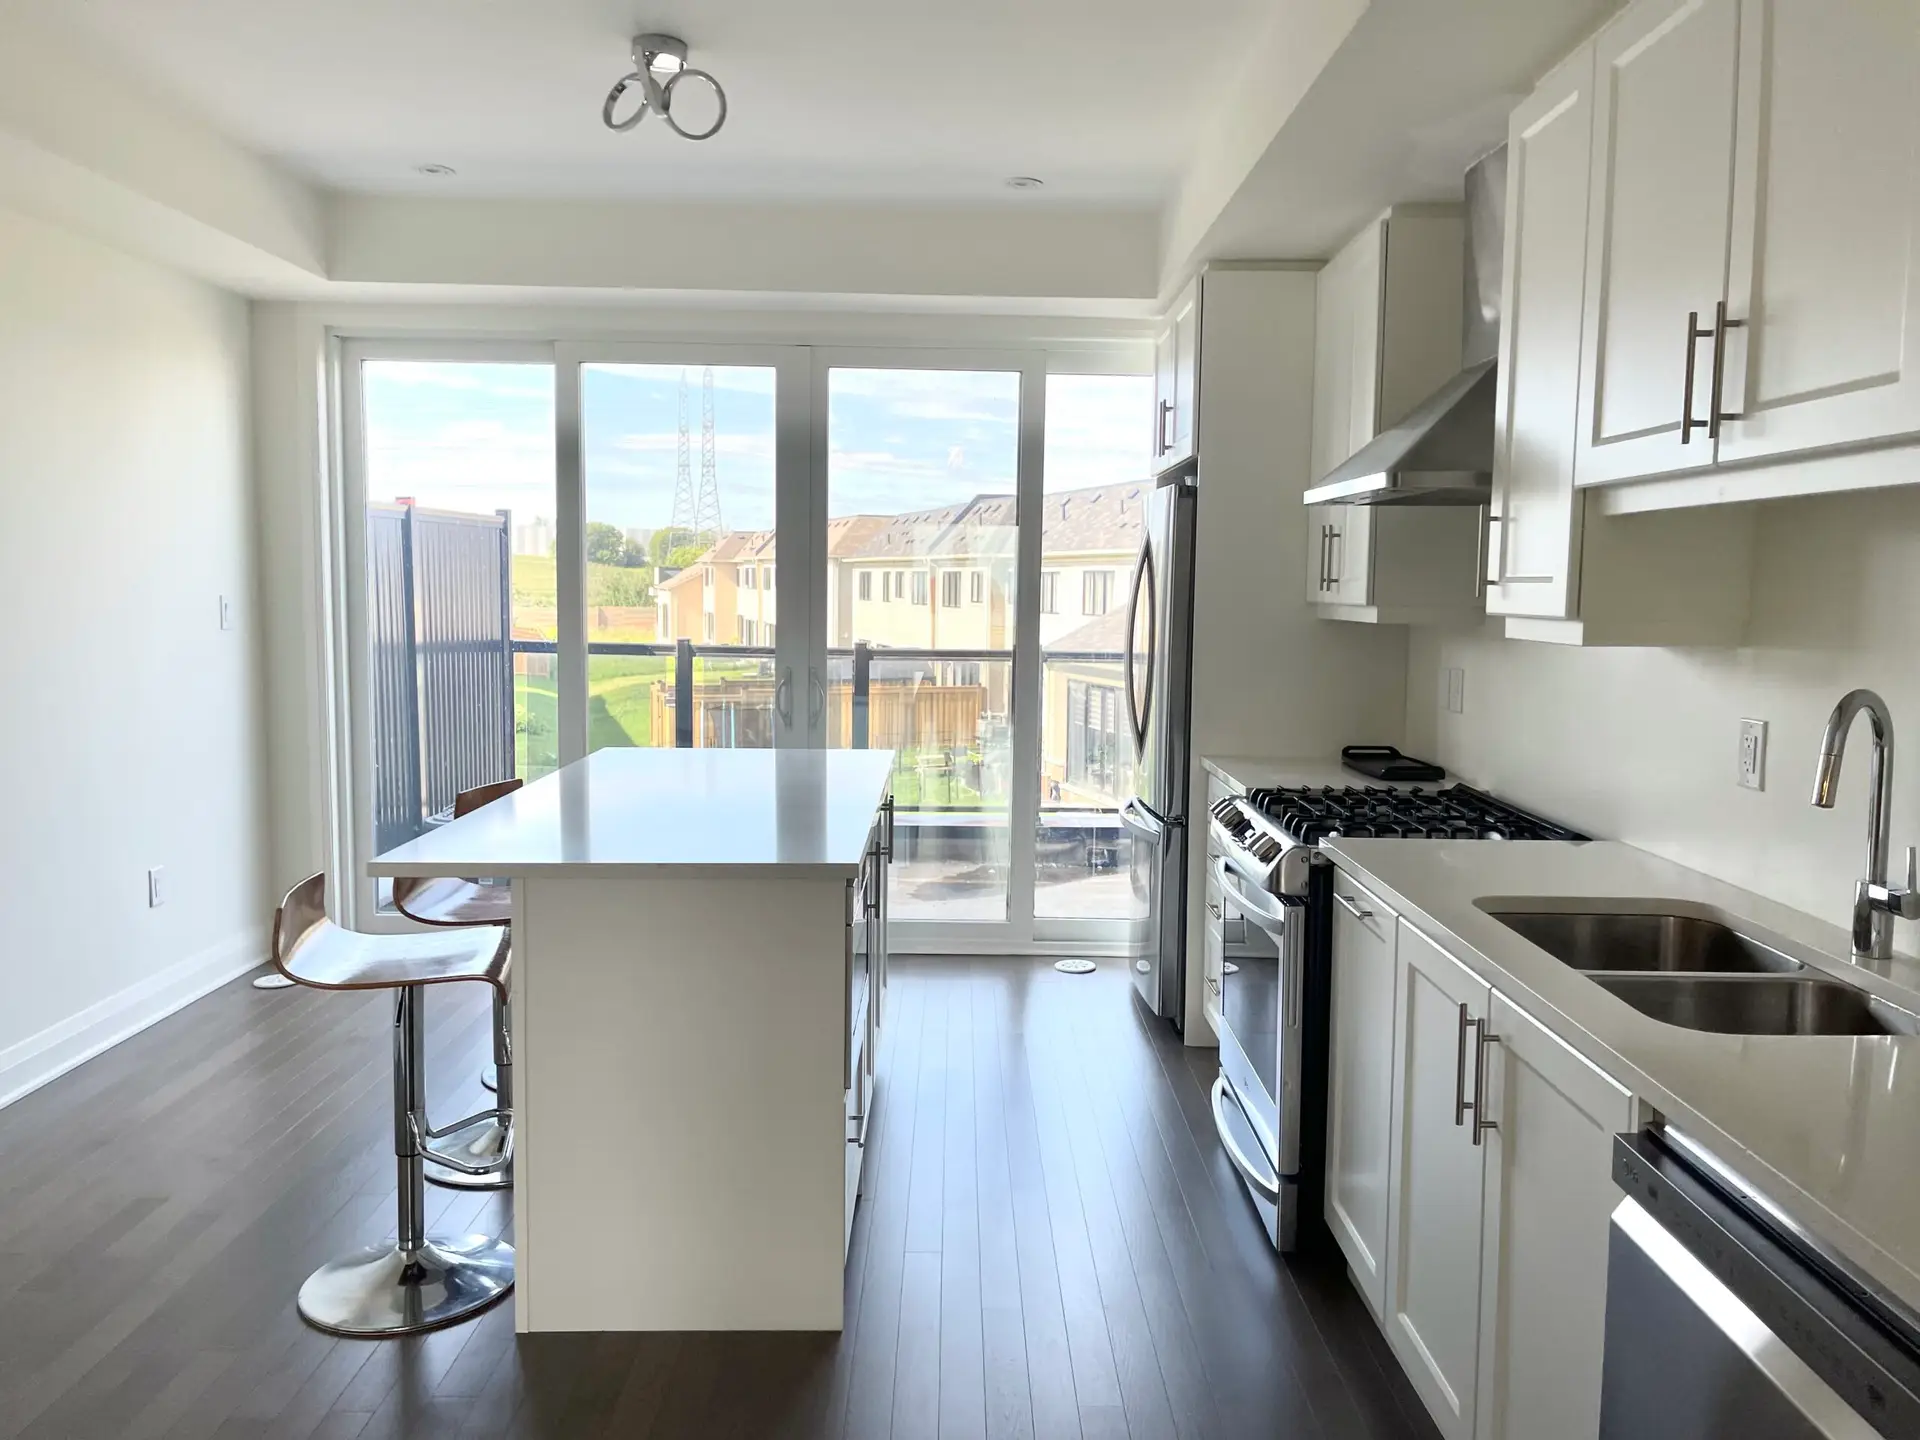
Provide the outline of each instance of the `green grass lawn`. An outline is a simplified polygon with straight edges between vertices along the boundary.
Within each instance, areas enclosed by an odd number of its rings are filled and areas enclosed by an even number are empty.
[[[512,560],[512,583],[513,601],[516,606],[551,609],[557,606],[556,561],[550,556],[515,555]],[[637,575],[652,576],[652,570],[638,571],[621,567],[590,563],[588,567],[587,602],[590,606],[621,604],[611,593],[615,586],[629,583]]]

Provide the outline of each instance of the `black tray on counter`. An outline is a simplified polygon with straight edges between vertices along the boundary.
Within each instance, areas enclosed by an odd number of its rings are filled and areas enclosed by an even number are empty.
[[[1446,779],[1446,770],[1430,762],[1403,755],[1395,746],[1355,745],[1343,747],[1341,757],[1343,766],[1360,774],[1378,780],[1394,782],[1436,782]]]

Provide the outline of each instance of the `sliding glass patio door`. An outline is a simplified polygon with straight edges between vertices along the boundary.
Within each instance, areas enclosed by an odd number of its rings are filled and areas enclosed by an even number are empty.
[[[513,775],[531,781],[604,747],[864,747],[896,751],[897,846],[890,899],[895,943],[933,951],[989,951],[1049,942],[1109,948],[1126,934],[1126,841],[1115,811],[1127,788],[1117,686],[1124,581],[1139,547],[1150,381],[1143,375],[1049,375],[1043,352],[607,343],[510,345],[349,342],[339,351],[343,465],[333,552],[343,560],[338,608],[346,871],[445,820],[459,790]],[[372,881],[349,883],[349,919],[374,929],[399,922]]]

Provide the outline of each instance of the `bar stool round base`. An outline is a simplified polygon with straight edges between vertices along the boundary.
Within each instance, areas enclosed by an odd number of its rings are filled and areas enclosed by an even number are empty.
[[[434,1142],[436,1147],[475,1163],[498,1157],[504,1135],[498,1125],[488,1122]],[[460,1190],[507,1190],[512,1188],[511,1170],[481,1175],[471,1175],[439,1165],[429,1159],[424,1161],[424,1177],[427,1183],[444,1188]]]
[[[259,990],[278,990],[292,988],[296,982],[279,973],[270,973],[255,978],[251,983],[253,988]]]
[[[369,1247],[350,1257],[321,1267],[301,1287],[297,1304],[302,1317],[321,1331],[348,1336],[393,1336],[423,1332],[462,1320],[497,1302],[515,1283],[515,1253],[511,1244],[482,1234],[460,1238],[430,1237],[408,1258],[390,1243]]]

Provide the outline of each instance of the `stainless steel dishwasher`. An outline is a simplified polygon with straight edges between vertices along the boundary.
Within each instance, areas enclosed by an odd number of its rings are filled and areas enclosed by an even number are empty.
[[[1613,1177],[1625,1196],[1613,1215],[1610,1239],[1600,1440],[1866,1440],[1920,1437],[1920,1317],[1814,1237],[1716,1156],[1668,1126],[1616,1137]]]

